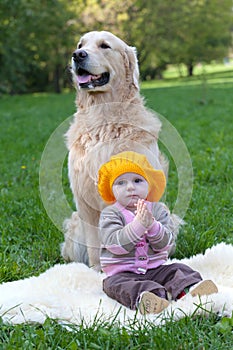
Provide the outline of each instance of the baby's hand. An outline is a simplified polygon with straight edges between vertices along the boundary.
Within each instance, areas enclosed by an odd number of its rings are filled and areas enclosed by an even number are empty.
[[[144,200],[143,199],[139,199],[136,206],[137,206],[136,215],[137,220],[145,227],[147,228],[148,227],[153,223],[153,216],[151,212],[149,211],[147,206]]]

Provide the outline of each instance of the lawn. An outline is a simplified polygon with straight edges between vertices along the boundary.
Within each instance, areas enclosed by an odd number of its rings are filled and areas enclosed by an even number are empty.
[[[189,78],[168,78],[161,82],[142,83],[142,90],[147,106],[159,113],[163,119],[171,124],[183,141],[191,161],[193,174],[192,197],[185,214],[186,223],[178,239],[176,257],[181,258],[204,252],[206,248],[223,241],[233,245],[232,199],[233,147],[233,70],[221,72],[210,72],[204,76]],[[39,181],[39,174],[41,158],[47,141],[55,129],[75,111],[74,92],[68,92],[61,95],[49,94],[37,94],[21,96],[0,96],[1,112],[1,132],[0,163],[1,171],[0,186],[1,204],[0,208],[1,256],[0,279],[1,283],[40,274],[55,263],[64,263],[60,255],[59,245],[63,240],[63,233],[52,223],[45,210],[40,196]],[[221,320],[211,313],[208,317],[186,317],[177,322],[167,322],[163,327],[143,327],[135,322],[129,332],[113,324],[99,323],[93,319],[93,324],[86,328],[85,323],[71,332],[59,325],[56,321],[48,319],[44,325],[23,325],[13,326],[1,324],[1,349],[171,349],[232,349],[232,329],[223,329]],[[178,183],[176,156],[170,153],[161,137],[160,145],[170,161],[169,181],[166,201],[171,208],[175,207]],[[66,160],[63,171],[63,186],[69,202],[72,202],[67,177]]]

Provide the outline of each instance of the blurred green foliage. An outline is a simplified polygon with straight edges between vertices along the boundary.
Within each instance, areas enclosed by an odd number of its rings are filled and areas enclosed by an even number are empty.
[[[11,94],[40,91],[51,91],[59,92],[70,85],[69,64],[72,53],[80,36],[89,30],[108,30],[119,36],[129,44],[137,47],[142,79],[147,80],[161,77],[168,64],[185,64],[188,74],[192,75],[194,65],[199,62],[209,62],[227,57],[231,46],[233,22],[232,11],[232,0],[175,0],[155,0],[56,0],[1,0],[0,5],[0,92]]]

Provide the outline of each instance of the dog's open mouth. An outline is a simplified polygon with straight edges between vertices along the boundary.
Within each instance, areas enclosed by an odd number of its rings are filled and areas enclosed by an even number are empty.
[[[102,86],[108,83],[109,81],[110,74],[108,72],[104,72],[104,73],[98,75],[94,75],[87,71],[81,68],[78,68],[77,73],[77,81],[79,85],[80,88],[94,88],[97,86]]]

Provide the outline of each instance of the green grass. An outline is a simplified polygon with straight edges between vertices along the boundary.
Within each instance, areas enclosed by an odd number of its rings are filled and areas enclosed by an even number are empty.
[[[232,335],[231,330],[227,331],[222,330],[220,321],[213,315],[209,317],[202,317],[194,318],[185,317],[175,323],[171,320],[166,322],[164,326],[155,328],[152,324],[146,323],[143,326],[133,322],[129,329],[124,327],[120,328],[113,324],[97,322],[90,327],[86,327],[84,321],[79,328],[71,327],[67,330],[55,321],[47,319],[43,325],[27,326],[29,325],[10,326],[2,325],[1,334],[3,341],[2,350],[23,349],[27,350],[36,349],[40,350],[49,349],[57,350],[60,349],[72,350],[87,349],[95,350],[110,349],[128,350],[126,349],[143,350],[152,350],[156,349],[161,350],[179,349],[186,350],[204,350],[208,349],[213,350],[228,350],[232,349]]]
[[[142,89],[147,105],[165,117],[178,131],[188,149],[192,161],[194,180],[192,199],[185,217],[186,223],[178,239],[178,245],[175,257],[180,258],[203,252],[207,248],[222,241],[233,244],[232,200],[233,128],[232,118],[233,110],[233,81],[227,77],[233,75],[231,70],[226,76],[226,72],[209,73],[207,82],[199,77],[187,78],[169,78],[163,82],[142,83]],[[1,129],[0,166],[1,170],[0,187],[1,204],[0,209],[1,254],[0,259],[0,281],[5,282],[39,274],[51,266],[63,261],[60,255],[59,245],[63,240],[63,234],[53,224],[48,217],[41,201],[39,189],[39,170],[41,157],[46,143],[53,131],[68,117],[74,112],[74,92],[60,95],[41,94],[1,97]],[[129,331],[112,324],[94,321],[88,328],[85,323],[71,332],[55,321],[48,319],[44,325],[21,325],[13,326],[1,324],[2,349],[172,349],[232,349],[232,325],[225,329],[215,315],[210,314],[209,317],[185,317],[177,322],[167,322],[164,326],[158,327],[147,325],[143,327],[135,321],[131,326]],[[170,160],[168,191],[166,201],[172,209],[176,200],[178,179],[174,160],[168,152],[165,145],[160,145]],[[69,185],[66,177],[64,180],[65,191],[69,197]],[[68,170],[64,169],[64,178]]]
[[[2,235],[1,266],[0,281],[6,281],[29,276],[39,273],[55,263],[61,261],[59,248],[59,244],[63,239],[62,233],[56,229],[48,217],[41,202],[39,188],[39,170],[42,153],[46,143],[52,132],[60,123],[74,112],[74,94],[54,95],[36,94],[24,96],[6,97],[1,98],[1,143],[0,154],[1,178],[0,182],[1,204],[0,214],[1,218],[0,230]]]

